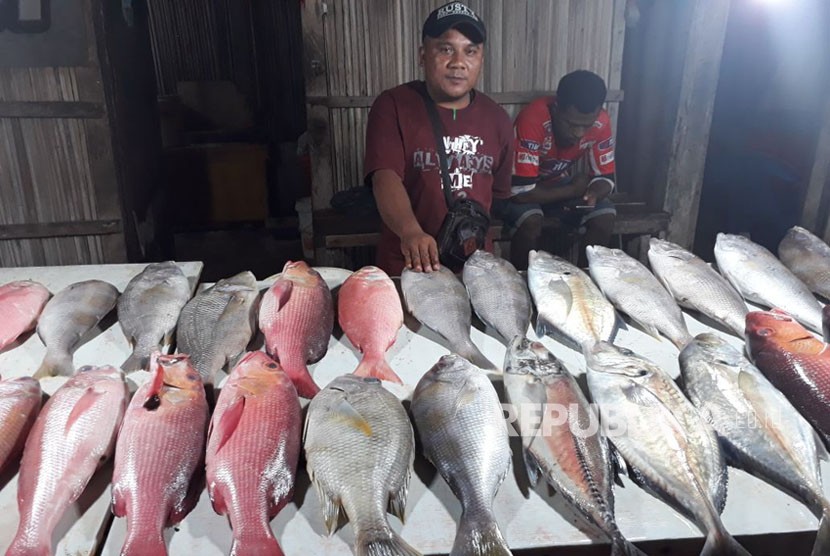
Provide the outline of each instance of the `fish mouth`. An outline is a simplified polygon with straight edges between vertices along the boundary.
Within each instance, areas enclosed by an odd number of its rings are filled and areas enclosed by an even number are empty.
[[[559,374],[566,372],[560,361],[541,343],[518,335],[510,344],[504,372],[508,374],[521,375],[530,375],[541,377]]]

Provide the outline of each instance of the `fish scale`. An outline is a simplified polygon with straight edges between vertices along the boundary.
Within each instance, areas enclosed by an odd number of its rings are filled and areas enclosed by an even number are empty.
[[[216,512],[228,515],[234,537],[231,554],[283,554],[271,530],[270,521],[292,497],[300,448],[301,424],[301,409],[295,387],[279,366],[263,352],[251,352],[241,360],[222,389],[212,420],[206,458],[208,490]]]
[[[698,311],[731,330],[735,334],[742,337],[744,330],[744,319],[748,309],[741,296],[724,277],[719,274],[709,265],[697,256],[673,243],[655,238],[651,238],[648,254],[649,261],[654,274],[671,294],[680,306]]]
[[[260,328],[264,333],[267,352],[278,362],[294,383],[300,396],[311,398],[319,391],[309,372],[307,364],[317,362],[326,354],[334,323],[334,304],[330,289],[317,271],[311,268],[303,261],[293,262],[288,260],[281,275],[263,297],[259,315]]]
[[[259,294],[256,288],[256,277],[250,272],[242,272],[232,277],[220,280],[213,286],[197,295],[185,305],[180,314],[177,327],[177,351],[190,356],[192,363],[201,376],[204,384],[214,383],[216,373],[244,352],[255,330],[256,304]]]
[[[510,468],[511,458],[508,432],[497,393],[484,372],[456,354],[442,357],[420,380],[413,394],[411,409],[424,454],[438,470],[462,505],[463,510],[451,556],[488,556],[509,555],[510,551],[500,531],[493,512],[493,500]]]
[[[391,528],[386,518],[387,508],[402,520],[414,455],[414,436],[409,419],[400,401],[383,387],[378,379],[344,375],[330,382],[309,404],[303,440],[308,472],[323,505],[326,528],[330,534],[336,527],[341,505],[355,532],[355,551],[358,555],[377,554],[407,556],[420,554],[405,543]]]
[[[0,380],[0,472],[19,455],[23,448],[27,436],[41,407],[42,392],[38,381],[29,377]]]
[[[19,529],[7,552],[6,556],[39,556],[52,554],[52,533],[66,510],[82,493],[96,470],[111,454],[128,399],[127,387],[121,372],[113,367],[84,367],[59,388],[43,407],[27,439],[21,464],[18,485]]]
[[[781,261],[801,280],[808,286],[810,290],[830,301],[830,247],[821,239],[802,227],[794,226],[787,233],[778,245],[778,254]]]
[[[203,461],[208,408],[201,379],[185,355],[161,356],[156,353],[151,358],[152,379],[139,388],[129,405],[117,442],[112,485],[113,513],[119,517],[126,517],[127,535],[121,554],[125,556],[145,554],[167,555],[163,534],[164,527],[177,523],[190,511],[198,498],[194,485],[202,485],[198,480],[199,468]]]

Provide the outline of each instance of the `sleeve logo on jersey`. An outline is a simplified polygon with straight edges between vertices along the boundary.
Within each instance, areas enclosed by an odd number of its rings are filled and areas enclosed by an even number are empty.
[[[610,163],[614,161],[614,151],[613,151],[600,155],[599,160],[600,165],[605,165]]]
[[[541,147],[540,143],[531,140],[521,139],[520,142],[520,146],[526,149],[534,151],[538,151]]]
[[[520,164],[531,164],[537,166],[539,165],[539,156],[524,152],[518,152],[517,162]]]
[[[610,138],[604,141],[603,141],[597,145],[598,150],[607,150],[613,147],[615,143],[614,138]]]

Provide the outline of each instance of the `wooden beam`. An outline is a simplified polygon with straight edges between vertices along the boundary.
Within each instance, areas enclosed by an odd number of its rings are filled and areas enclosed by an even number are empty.
[[[806,228],[812,230],[820,229],[820,225],[818,221],[819,211],[825,191],[830,181],[830,97],[826,102],[821,120],[821,126],[817,140],[813,164],[806,191],[801,220],[801,225]],[[830,237],[830,218],[819,233],[826,238]]]
[[[370,108],[377,96],[307,96],[307,103],[313,107],[318,106],[323,106],[327,108]],[[514,92],[502,92],[484,93],[500,104],[525,104],[541,96],[549,95],[552,91],[518,91]],[[606,102],[613,103],[623,102],[624,92],[620,90],[609,90]]]
[[[694,240],[712,117],[730,5],[730,0],[695,0],[686,47],[678,108],[674,118],[674,127],[667,173],[666,190],[663,206],[664,210],[672,214],[668,238],[686,248],[690,248]]]
[[[103,104],[91,102],[55,101],[0,101],[0,118],[66,118],[97,119],[103,117],[105,112]]]
[[[56,237],[65,237],[119,234],[122,230],[121,220],[96,220],[94,221],[60,222],[49,223],[27,224],[0,225],[0,240],[25,239]]]

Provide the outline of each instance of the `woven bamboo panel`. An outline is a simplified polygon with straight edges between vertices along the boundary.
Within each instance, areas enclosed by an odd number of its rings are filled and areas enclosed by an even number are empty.
[[[43,67],[41,68],[0,68],[0,101],[75,101],[80,100],[75,68],[61,68]]]

